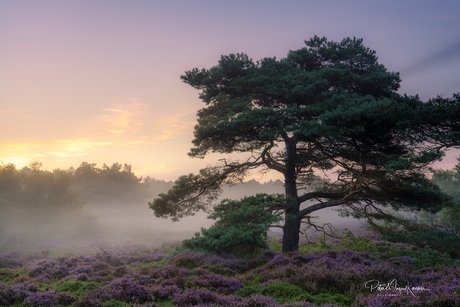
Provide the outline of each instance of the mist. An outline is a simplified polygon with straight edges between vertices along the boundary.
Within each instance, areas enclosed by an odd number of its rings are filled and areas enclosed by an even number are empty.
[[[203,228],[209,228],[215,221],[208,218],[207,212],[198,212],[193,216],[183,218],[177,222],[155,216],[147,204],[161,193],[165,193],[173,186],[174,182],[137,177],[132,171],[130,165],[115,163],[111,166],[104,165],[100,168],[95,164],[83,162],[78,168],[66,170],[42,171],[40,163],[18,170],[12,164],[0,166],[1,195],[0,204],[0,247],[17,249],[32,248],[54,248],[62,250],[80,250],[111,249],[125,243],[138,244],[155,247],[167,243],[179,242],[192,237]],[[284,194],[284,184],[279,180],[262,183],[252,180],[247,182],[230,186],[226,185],[215,205],[224,199],[239,199],[260,193],[275,194]],[[354,219],[340,217],[335,210],[328,208],[318,212],[318,218],[313,221],[321,226],[328,222],[338,229],[359,229],[361,223]],[[278,238],[282,235],[281,229],[273,228],[270,232],[270,236]]]

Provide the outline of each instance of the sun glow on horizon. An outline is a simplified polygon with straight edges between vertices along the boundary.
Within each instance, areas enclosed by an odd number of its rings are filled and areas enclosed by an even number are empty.
[[[164,111],[160,109],[156,113],[152,111],[152,106],[136,99],[130,99],[125,103],[115,103],[108,107],[102,108],[99,113],[87,119],[83,118],[67,128],[72,132],[66,132],[63,136],[55,138],[59,129],[38,137],[39,141],[5,141],[1,146],[1,162],[6,163],[13,163],[19,168],[29,165],[33,161],[41,161],[46,169],[75,167],[82,162],[93,162],[108,163],[114,159],[124,163],[130,164],[140,159],[145,160],[149,153],[159,157],[168,155],[172,151],[163,145],[176,142],[179,136],[188,135],[195,122],[188,119],[192,113],[183,112]],[[156,159],[156,164],[142,167],[145,171],[167,173],[177,170],[175,166],[167,162]],[[188,158],[184,152],[184,160]],[[159,147],[165,152],[159,152]],[[9,119],[14,122],[14,118]]]

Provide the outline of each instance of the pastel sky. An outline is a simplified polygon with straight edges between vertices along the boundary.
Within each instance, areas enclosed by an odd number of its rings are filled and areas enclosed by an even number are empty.
[[[331,40],[340,40],[346,36],[363,38],[365,45],[377,51],[380,61],[390,70],[400,72],[403,79],[401,93],[418,94],[425,100],[439,94],[447,96],[460,91],[460,1],[446,0],[427,1],[411,0],[359,1],[305,0],[301,1],[239,0],[226,1],[212,0],[148,0],[71,0],[67,1],[53,0],[1,0],[0,5],[0,161],[22,167],[33,161],[43,162],[43,169],[78,167],[83,161],[99,164],[130,163],[136,174],[160,179],[171,180],[214,162],[217,157],[202,160],[188,158],[187,153],[191,146],[197,110],[203,107],[197,91],[180,81],[180,75],[193,67],[208,68],[216,64],[222,54],[244,52],[255,60],[268,56],[285,57],[288,51],[304,47],[304,41],[315,35],[324,36]]]

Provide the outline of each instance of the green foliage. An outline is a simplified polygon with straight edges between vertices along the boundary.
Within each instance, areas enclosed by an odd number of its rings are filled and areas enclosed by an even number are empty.
[[[401,242],[413,244],[421,248],[428,246],[442,253],[445,253],[454,258],[460,258],[460,242],[458,234],[454,233],[448,229],[437,226],[437,225],[421,223],[412,223],[409,229],[380,228],[380,232],[384,234],[384,238],[393,242]]]
[[[428,247],[421,256],[420,265],[429,265],[432,257],[434,261],[438,257],[439,262],[446,264],[451,262],[450,258],[455,259],[460,259],[460,162],[452,170],[440,170],[435,172],[432,180],[433,184],[438,185],[440,189],[451,197],[451,202],[446,206],[437,214],[432,214],[428,212],[419,212],[415,219],[409,220],[405,218],[403,223],[404,227],[390,223],[383,225],[375,225],[374,229],[383,234],[385,239],[395,242],[403,242],[412,244],[422,248]]]
[[[320,306],[327,304],[336,304],[340,306],[351,306],[355,298],[339,292],[335,292],[330,290],[331,291],[322,291],[319,293],[314,295],[310,295],[306,300],[312,303],[314,303]]]
[[[174,306],[171,300],[169,299],[165,299],[161,300],[155,301],[156,306],[159,307],[174,307]]]
[[[436,184],[446,193],[452,197],[453,205],[442,210],[440,218],[441,218],[441,223],[447,227],[450,228],[460,235],[460,157],[457,157],[458,162],[452,170],[439,170],[435,172],[432,180]]]
[[[221,182],[216,178],[220,175],[213,170],[215,169],[210,168],[203,170],[201,170],[199,175],[190,174],[179,177],[174,183],[174,186],[166,193],[161,193],[153,202],[149,202],[149,206],[154,212],[157,217],[170,217],[174,222],[185,216],[190,215],[194,212],[201,210],[205,210],[210,202],[216,199],[218,194],[221,192],[220,184]],[[199,201],[201,196],[205,190],[207,191],[205,203]],[[188,206],[184,206],[183,202],[189,195],[193,195],[188,202]],[[213,182],[215,178],[218,182]]]
[[[242,297],[249,297],[255,294],[260,295],[269,296],[276,300],[277,302],[282,304],[292,302],[307,301],[316,304],[320,306],[326,304],[336,304],[342,306],[350,306],[354,299],[353,297],[347,295],[332,289],[323,289],[321,292],[314,294],[307,292],[300,287],[284,281],[276,281],[264,285],[251,283],[236,292],[235,294]]]
[[[16,278],[20,278],[21,276],[25,276],[27,275],[27,271],[24,269],[12,269],[0,268],[0,282],[5,284],[12,283]]]
[[[260,287],[255,283],[251,283],[244,286],[244,287],[236,291],[235,294],[236,295],[247,298],[254,294],[260,294]]]
[[[419,268],[437,267],[439,266],[452,265],[456,262],[446,254],[434,249],[427,245],[425,248],[417,250],[413,255],[416,260],[416,266]]]
[[[249,297],[255,294],[269,296],[276,300],[277,302],[282,303],[301,301],[305,301],[306,299],[311,297],[308,292],[297,286],[283,281],[277,281],[264,285],[256,284],[252,283],[247,285],[236,292],[235,294],[242,297]]]
[[[305,301],[308,297],[308,293],[301,288],[295,285],[290,284],[286,282],[278,281],[280,282],[273,282],[260,289],[260,294],[272,297],[278,302],[281,303],[300,301]]]
[[[280,242],[275,238],[271,238],[268,245],[268,248],[273,251],[277,252],[281,252],[282,250],[282,246]]]
[[[133,305],[128,303],[113,299],[106,301],[101,303],[101,307],[129,307]]]
[[[334,249],[334,246],[331,245],[326,243],[323,237],[319,237],[317,242],[310,242],[299,245],[299,250],[297,250],[301,253],[312,253],[325,252],[329,250]]]
[[[60,291],[67,292],[72,295],[78,296],[79,297],[83,297],[87,291],[93,290],[100,286],[101,286],[101,284],[96,282],[80,281],[76,280],[67,280],[69,281],[65,281],[58,285],[56,290]]]
[[[251,254],[259,248],[267,248],[267,232],[270,225],[280,220],[279,217],[273,214],[273,210],[283,202],[283,197],[258,194],[258,195],[244,198],[239,201],[225,199],[218,205],[214,209],[213,213],[208,216],[217,222],[208,229],[201,229],[201,233],[197,233],[194,238],[184,241],[183,245],[188,248],[209,251],[215,253]]]
[[[349,236],[344,239],[344,240],[340,242],[340,246],[347,249],[359,252],[384,252],[388,251],[389,247],[385,245],[378,245],[375,243],[369,238],[361,236]]]

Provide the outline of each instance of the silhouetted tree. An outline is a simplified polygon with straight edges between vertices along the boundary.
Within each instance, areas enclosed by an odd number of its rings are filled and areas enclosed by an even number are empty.
[[[216,199],[222,184],[241,181],[253,170],[279,172],[284,178],[286,200],[278,205],[285,210],[283,232],[283,252],[298,250],[300,223],[311,221],[311,213],[330,207],[342,208],[356,217],[375,218],[387,217],[382,207],[435,210],[441,208],[446,199],[437,186],[426,177],[429,165],[443,156],[443,149],[453,144],[439,138],[441,125],[446,123],[439,115],[448,109],[458,113],[458,100],[447,105],[431,103],[428,109],[418,97],[401,96],[397,92],[400,82],[399,74],[387,70],[378,60],[375,52],[364,46],[362,39],[348,38],[336,43],[316,36],[306,42],[306,47],[290,52],[284,59],[267,58],[254,62],[245,54],[223,55],[217,65],[209,69],[192,69],[182,76],[183,81],[200,91],[199,96],[206,106],[197,112],[198,123],[195,127],[193,144],[189,156],[202,158],[211,152],[226,154],[237,153],[249,153],[248,159],[241,161],[222,159],[220,164],[202,169],[197,175],[191,174],[178,178],[173,188],[150,203],[156,215],[177,220],[198,210],[205,209]],[[436,119],[426,117],[425,110],[437,115]],[[454,127],[449,123],[444,129],[451,132]],[[318,180],[318,174],[327,174],[324,179]]]

